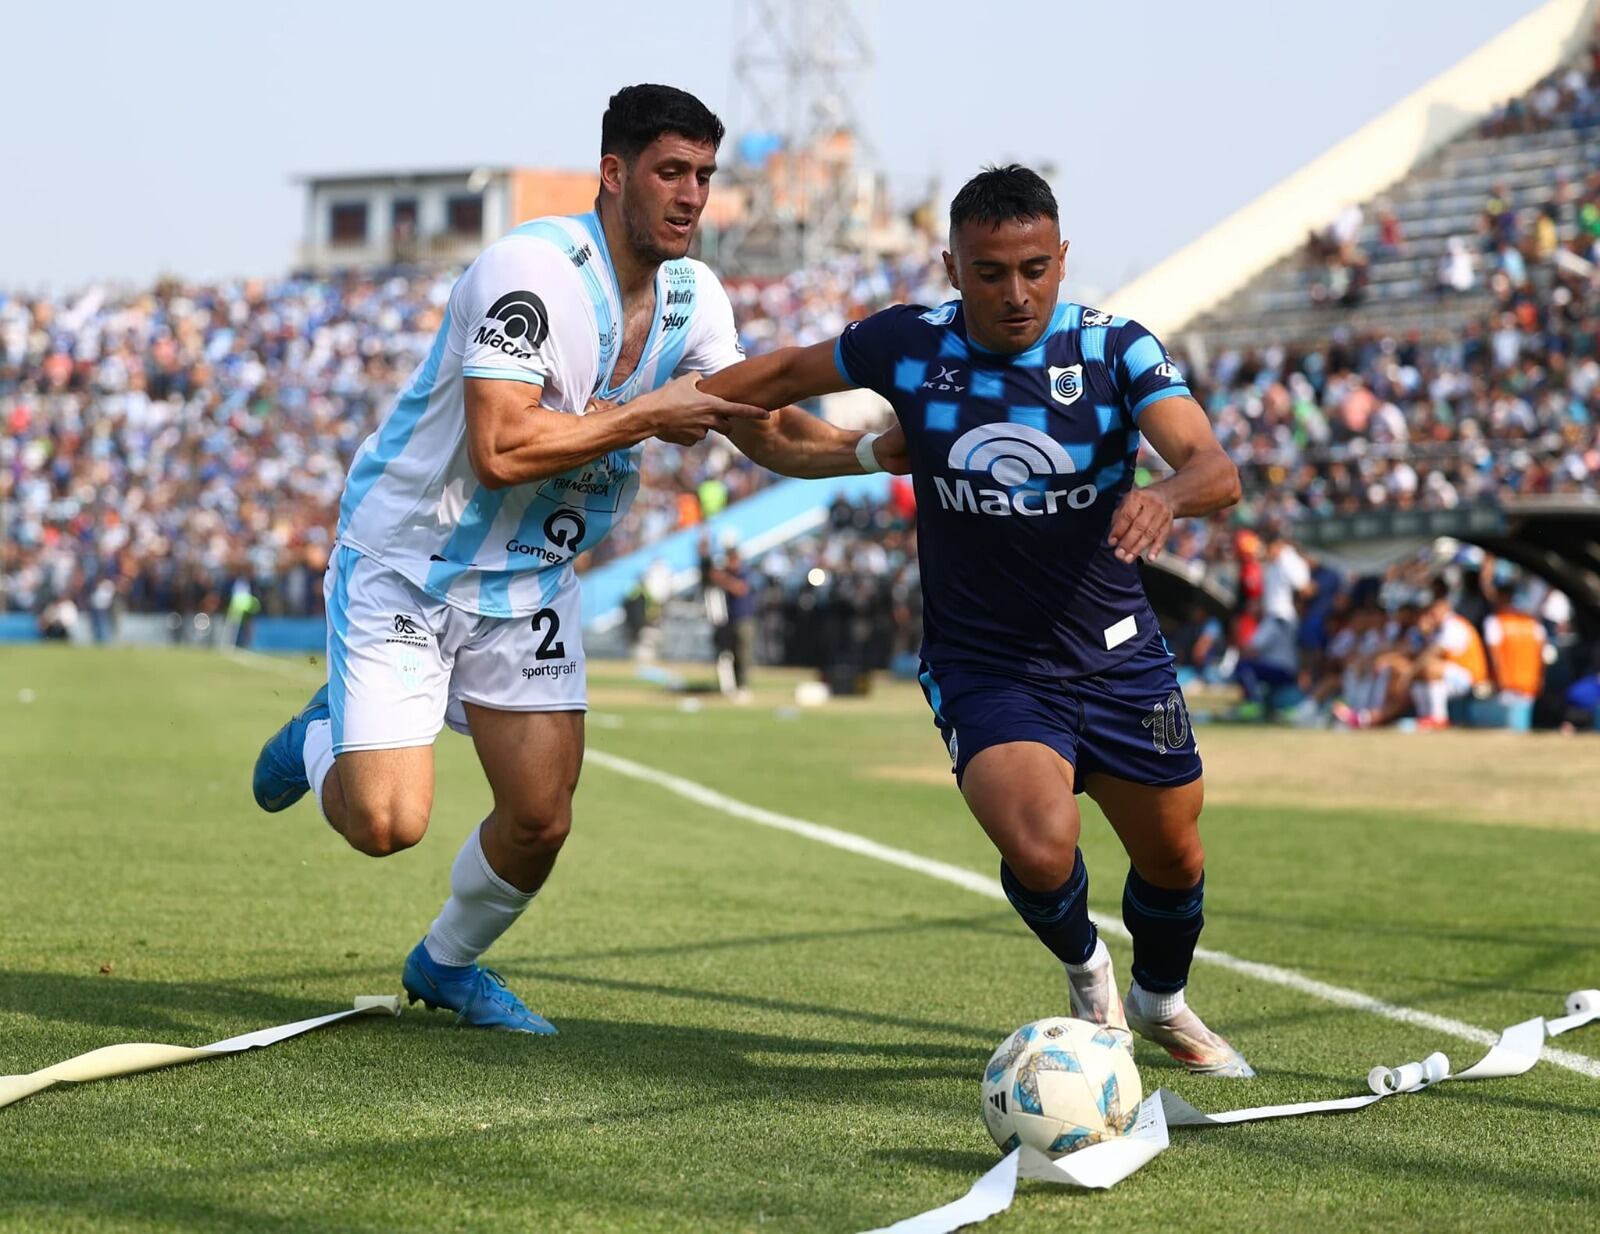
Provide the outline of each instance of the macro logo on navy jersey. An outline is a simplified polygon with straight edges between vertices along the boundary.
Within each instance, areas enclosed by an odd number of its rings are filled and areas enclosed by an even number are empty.
[[[1109,326],[1114,319],[1113,314],[1103,311],[1086,309],[1082,316],[1082,327],[1089,328]]]
[[[550,316],[544,309],[544,301],[530,291],[509,291],[491,304],[487,317],[494,322],[500,322],[508,343],[531,347],[539,347],[550,334]],[[478,343],[492,343],[487,336],[491,327],[479,327],[478,332]],[[495,343],[503,351],[510,351],[510,347]]]
[[[949,483],[941,475],[934,478],[941,505],[949,511],[998,516],[1020,515],[1030,517],[1056,513],[1063,504],[1074,511],[1092,505],[1099,493],[1094,483],[1059,489],[1033,483],[1040,478],[1074,474],[1077,468],[1063,445],[1042,431],[1024,424],[993,423],[978,426],[961,435],[952,445],[946,463],[951,470],[980,473],[996,487],[960,477]]]
[[[1157,375],[1173,382],[1181,382],[1183,379],[1180,371],[1168,356],[1164,361],[1155,371]]]
[[[954,318],[957,306],[956,302],[952,301],[931,310],[920,315],[920,320],[928,324],[936,326],[942,326],[950,324]]]
[[[1084,387],[1083,376],[1083,367],[1081,363],[1064,367],[1050,366],[1049,370],[1051,394],[1056,401],[1064,405],[1070,405],[1082,395]]]

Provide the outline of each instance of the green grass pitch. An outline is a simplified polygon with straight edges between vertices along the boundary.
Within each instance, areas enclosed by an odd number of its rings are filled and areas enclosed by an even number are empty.
[[[359,1020],[250,1055],[44,1093],[0,1112],[0,1230],[240,1230],[859,1231],[953,1200],[996,1158],[977,1108],[981,1064],[1016,1024],[1067,1008],[1062,974],[1006,907],[938,880],[747,823],[591,765],[579,791],[575,833],[548,889],[489,959],[563,1033],[552,1041],[456,1030],[442,1013]],[[0,648],[0,1072],[26,1072],[104,1044],[138,1040],[193,1044],[338,1008],[356,994],[398,992],[400,962],[438,908],[455,848],[488,804],[469,742],[442,735],[433,831],[419,848],[380,863],[348,851],[306,803],[272,819],[255,811],[247,785],[256,748],[320,679],[310,664],[246,665],[199,653]],[[1389,760],[1335,790],[1292,805],[1226,796],[1207,811],[1209,947],[1491,1029],[1557,1010],[1569,989],[1600,986],[1600,831],[1545,822],[1536,789],[1514,810],[1486,818],[1372,805],[1369,777],[1396,773],[1419,738],[1385,737],[1365,747]],[[1363,1114],[1174,1133],[1171,1150],[1108,1194],[1029,1185],[985,1230],[1576,1230],[1600,1225],[1600,1080],[1542,1063],[1526,1076],[1395,1099]],[[940,768],[941,749],[914,688],[886,684],[869,699],[786,713],[776,677],[754,707],[686,710],[618,667],[597,668],[590,745],[689,778],[737,798],[992,875],[997,861]],[[1482,1048],[1200,964],[1190,999],[1261,1071],[1249,1084],[1186,1077],[1141,1044],[1143,1079],[1212,1109],[1359,1093],[1368,1068],[1443,1050],[1464,1067]],[[1220,758],[1281,761],[1286,787],[1346,737],[1202,729]],[[1115,917],[1125,861],[1087,802],[1084,845],[1096,913]],[[1517,766],[1464,749],[1453,790],[1485,801]],[[1594,744],[1548,745],[1524,745],[1595,783]],[[1558,1043],[1600,1059],[1600,1025]],[[1110,940],[1124,982],[1128,949]]]

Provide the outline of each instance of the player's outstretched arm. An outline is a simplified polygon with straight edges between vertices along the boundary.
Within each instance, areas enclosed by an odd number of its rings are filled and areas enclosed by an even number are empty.
[[[584,416],[552,411],[540,406],[540,388],[521,381],[468,378],[465,397],[469,461],[480,483],[492,490],[549,478],[655,436],[697,441],[712,429],[722,429],[733,422],[765,420],[770,414],[762,407],[728,401],[701,390],[698,376],[688,374],[624,405],[593,404]]]
[[[1108,541],[1118,559],[1127,563],[1162,550],[1175,518],[1201,516],[1236,505],[1242,494],[1237,469],[1216,438],[1204,410],[1192,398],[1177,396],[1160,400],[1143,409],[1138,428],[1174,473],[1155,484],[1131,490],[1124,498],[1112,520]]]
[[[725,368],[706,380],[702,388],[729,400],[771,408],[775,414],[765,421],[733,420],[725,431],[735,445],[755,463],[784,475],[803,478],[825,478],[882,469],[902,475],[911,469],[905,441],[898,424],[863,447],[867,434],[839,428],[791,404],[854,387],[838,370],[832,340],[808,347],[780,349]],[[858,450],[871,449],[875,467],[868,467]]]

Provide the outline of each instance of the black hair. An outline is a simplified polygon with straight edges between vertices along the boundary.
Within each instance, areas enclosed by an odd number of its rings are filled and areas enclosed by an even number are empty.
[[[1012,220],[1029,220],[1044,217],[1059,223],[1057,203],[1048,183],[1037,172],[1018,164],[986,167],[966,183],[956,195],[950,206],[950,227],[954,230],[969,221],[980,221],[995,227]]]
[[[639,84],[625,87],[612,95],[602,120],[601,155],[614,154],[630,164],[650,144],[664,134],[674,133],[694,142],[719,147],[725,132],[723,122],[694,95],[673,87],[657,84]]]

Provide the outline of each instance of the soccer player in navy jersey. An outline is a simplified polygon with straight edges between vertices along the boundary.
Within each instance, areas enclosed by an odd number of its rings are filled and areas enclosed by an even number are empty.
[[[971,812],[1000,851],[1002,884],[1019,915],[1066,968],[1072,1015],[1106,1025],[1130,1044],[1129,1025],[1193,1071],[1244,1078],[1254,1074],[1244,1058],[1188,1008],[1184,994],[1203,919],[1202,768],[1172,659],[1141,584],[1136,560],[1161,550],[1175,518],[1206,515],[1237,502],[1238,476],[1161,342],[1134,321],[1060,300],[1066,253],[1053,194],[1038,174],[1016,165],[984,170],[952,202],[947,272],[960,297],[935,308],[897,305],[852,325],[835,341],[780,351],[737,364],[706,380],[703,389],[728,400],[773,408],[838,390],[867,386],[891,402],[898,424],[856,443],[860,469],[911,472],[916,493],[925,632],[921,682]],[[1130,857],[1122,913],[1133,940],[1132,981],[1124,1010],[1105,945],[1089,917],[1076,792],[1087,792],[1103,810]],[[732,425],[729,434],[756,462],[787,450],[776,439],[790,413]],[[1169,477],[1139,489],[1132,482],[1141,434],[1173,469]]]

